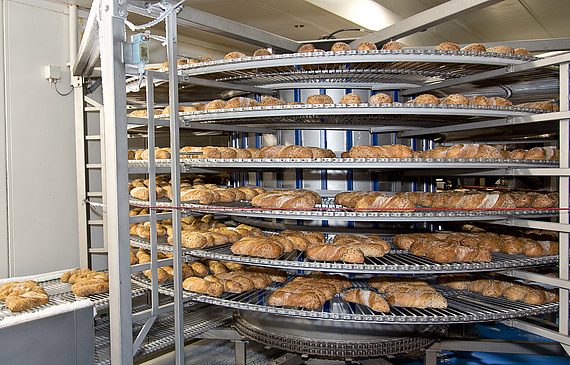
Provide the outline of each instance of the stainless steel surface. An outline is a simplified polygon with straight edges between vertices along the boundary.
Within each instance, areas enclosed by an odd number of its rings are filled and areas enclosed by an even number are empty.
[[[2,347],[0,351],[3,363],[10,364],[43,364],[50,365],[73,364],[78,365],[93,364],[94,354],[93,307],[89,305],[84,307],[55,312],[48,316],[40,317],[5,326],[0,325],[0,337],[2,341]]]
[[[133,358],[132,319],[130,281],[129,214],[129,208],[125,203],[128,199],[128,193],[125,188],[128,184],[126,111],[125,66],[121,61],[123,58],[122,45],[125,40],[126,1],[119,3],[111,0],[101,0],[101,13],[101,27],[100,46],[102,51],[101,62],[104,108],[105,153],[107,157],[105,164],[106,177],[105,186],[107,193],[106,212],[108,228],[107,233],[109,277],[111,332],[111,361],[117,364],[132,364]],[[100,11],[94,6],[94,11]]]
[[[469,13],[503,1],[504,0],[454,0],[447,1],[443,4],[436,6],[407,18],[373,33],[357,39],[349,44],[354,49],[362,42],[367,41],[375,43],[383,43],[395,39],[399,39],[427,29],[436,25],[444,23],[461,15]]]
[[[254,171],[259,169],[294,168],[327,169],[355,169],[384,170],[403,169],[407,170],[422,169],[432,170],[437,169],[449,170],[454,169],[468,170],[473,169],[501,169],[499,174],[505,174],[506,170],[513,171],[509,174],[523,174],[526,170],[530,175],[535,173],[521,168],[535,168],[539,171],[544,168],[551,174],[555,169],[547,169],[558,164],[558,161],[529,160],[495,159],[435,159],[407,158],[403,159],[397,158],[319,158],[315,159],[275,158],[261,158],[259,159],[181,159],[182,170],[189,172],[194,168],[226,170],[240,169]],[[129,160],[129,168],[145,168],[149,165],[147,160]],[[156,165],[161,168],[169,168],[172,160],[157,160]]]
[[[174,304],[174,331],[175,353],[175,361],[177,365],[182,365],[184,362],[184,337],[182,323],[184,317],[182,309],[183,298],[182,291],[181,217],[181,211],[177,209],[172,209],[173,249],[174,291],[173,290]],[[169,116],[170,122],[170,143],[172,160],[179,160],[180,140],[179,126],[178,123],[179,118],[178,114],[179,108],[178,79],[176,70],[172,68],[168,71],[169,77],[169,90],[168,94],[171,111]],[[167,58],[170,65],[176,65],[178,57],[177,11],[173,11],[166,18]],[[172,206],[178,206],[181,202],[180,198],[181,194],[180,189],[180,166],[177,164],[171,164]],[[156,290],[156,286],[153,281],[153,290]],[[153,108],[152,104],[149,109]]]
[[[181,117],[187,122],[213,122],[227,124],[241,124],[252,125],[259,124],[271,126],[277,124],[295,124],[300,130],[303,124],[345,124],[374,125],[378,124],[397,125],[402,127],[435,126],[453,123],[463,123],[479,121],[492,118],[523,117],[530,116],[535,113],[544,113],[543,110],[526,108],[468,105],[429,104],[429,106],[403,103],[393,103],[391,104],[320,104],[285,105],[207,110],[181,113]]]
[[[83,35],[75,61],[72,65],[72,76],[90,76],[95,66],[100,59],[100,54],[99,23],[97,20],[97,13],[101,10],[97,7],[91,7]]]
[[[510,65],[519,65],[534,59],[534,57],[483,52],[441,51],[414,49],[407,49],[398,51],[360,51],[308,53],[304,54],[293,53],[273,56],[247,57],[239,59],[221,60],[181,66],[179,72],[182,81],[186,78],[191,83],[190,77],[199,77],[205,79],[201,86],[196,84],[188,85],[180,90],[181,101],[206,100],[236,96],[235,91],[227,91],[207,85],[207,80],[230,83],[224,86],[236,89],[238,83],[246,87],[257,86],[273,89],[290,88],[292,83],[307,83],[304,87],[312,83],[317,89],[322,81],[343,89],[346,84],[354,84],[377,90],[380,84],[384,90],[396,89],[407,83],[407,89],[414,89],[427,83],[465,76]],[[137,103],[144,102],[144,93],[138,87],[139,80],[138,75],[127,79],[128,98],[130,102]],[[167,103],[168,84],[163,81],[156,81],[156,100],[160,103]]]
[[[230,322],[232,317],[232,311],[224,308],[207,306],[198,304],[200,305],[191,306],[184,309],[183,333],[185,339],[193,338],[211,329]],[[168,347],[174,345],[174,317],[172,313],[160,315],[154,325],[150,330],[145,342],[139,348],[135,355],[135,359],[144,357],[152,353]],[[106,365],[111,363],[110,358],[109,338],[110,332],[110,324],[107,318],[101,318],[96,320],[95,327],[95,364],[100,365]],[[132,330],[134,335],[139,332],[144,323],[143,321],[134,321]],[[147,310],[150,308],[147,304],[133,309],[135,313]]]
[[[221,214],[265,218],[295,219],[304,220],[327,220],[387,222],[391,221],[406,222],[429,221],[454,221],[477,220],[494,220],[510,218],[544,218],[556,216],[559,210],[554,209],[523,209],[501,210],[439,210],[428,208],[418,208],[414,211],[408,212],[360,212],[335,204],[334,199],[324,198],[321,204],[316,204],[314,209],[308,210],[293,210],[252,207],[250,202],[241,201],[222,205],[218,204],[203,205],[188,203],[183,203],[179,206],[189,212],[209,214]],[[148,202],[131,198],[129,204],[136,207],[149,207]],[[162,199],[157,202],[157,207],[167,207],[172,206],[167,199]]]
[[[406,250],[393,249],[381,258],[365,257],[365,262],[361,264],[346,263],[337,261],[333,262],[319,261],[307,258],[303,251],[294,251],[290,253],[285,253],[276,259],[272,259],[232,254],[230,249],[232,244],[223,245],[190,251],[189,254],[196,257],[212,259],[222,261],[238,262],[244,264],[295,270],[302,270],[351,273],[355,274],[378,273],[396,273],[419,274],[475,272],[494,271],[511,268],[531,267],[558,263],[558,255],[533,258],[526,257],[522,255],[511,255],[499,253],[491,253],[492,261],[487,263],[479,262],[458,262],[441,264],[422,256],[414,256]]]
[[[507,76],[509,74],[514,74],[559,64],[569,60],[570,54],[566,53],[566,54],[559,55],[532,61],[522,64],[509,66],[504,68],[480,73],[475,75],[460,77],[452,80],[448,80],[421,87],[409,89],[402,92],[402,95],[410,95],[427,92],[432,90],[446,88],[446,87],[484,80],[499,78]]]
[[[559,66],[560,102],[560,110],[564,112],[568,113],[569,109],[570,89],[570,62],[564,62]],[[569,280],[570,248],[570,243],[569,234],[570,230],[562,228],[562,232],[559,236],[560,252],[561,257],[559,265],[559,277],[565,280]],[[570,153],[570,118],[560,119],[560,128],[559,133],[560,139],[561,159],[560,168],[567,169],[570,167],[569,157]],[[560,289],[560,299],[563,304],[559,313],[560,320],[559,327],[559,332],[566,336],[564,343],[569,346],[568,338],[570,322],[570,305],[568,304],[570,299],[570,292],[566,289]],[[562,193],[560,197],[560,203],[562,207],[570,207],[570,177],[561,175],[558,179],[559,191]],[[568,210],[562,210],[559,215],[559,223],[565,228],[569,228],[570,218]],[[566,351],[570,353],[570,347],[566,346]]]
[[[241,294],[225,293],[219,297],[215,297],[184,291],[184,297],[190,300],[242,310],[254,311],[292,317],[358,322],[412,324],[441,324],[478,322],[500,320],[556,312],[558,308],[558,303],[550,303],[538,306],[515,302],[502,298],[485,297],[480,294],[467,291],[458,291],[435,285],[439,293],[446,297],[448,304],[447,309],[426,308],[390,307],[390,312],[385,314],[374,311],[368,307],[360,305],[356,305],[343,301],[340,296],[336,296],[322,307],[316,310],[288,307],[277,307],[266,304],[269,297],[276,288],[274,285],[262,290],[255,289]],[[166,295],[173,293],[172,281],[166,281],[160,284],[160,291]],[[140,274],[134,274],[132,278],[142,285],[149,285],[148,279]],[[352,286],[358,288],[369,288],[365,281],[352,279]]]
[[[440,327],[436,325],[386,325],[371,323],[362,323],[326,320],[285,317],[271,314],[239,310],[234,322],[236,329],[243,335],[269,346],[280,348],[289,351],[312,356],[332,358],[351,358],[374,357],[408,352],[427,346],[435,341]]]

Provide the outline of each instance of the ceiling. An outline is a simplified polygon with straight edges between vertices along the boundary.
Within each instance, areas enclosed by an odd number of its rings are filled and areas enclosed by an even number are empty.
[[[185,6],[241,23],[297,41],[316,40],[337,30],[347,28],[368,28],[368,31],[344,31],[336,34],[336,38],[357,38],[369,34],[369,30],[379,30],[391,24],[447,2],[446,0],[185,0]],[[570,27],[567,22],[570,15],[569,0],[504,0],[492,5],[457,17],[452,20],[398,40],[408,47],[423,47],[434,46],[444,41],[466,44],[476,42],[480,43],[555,38],[570,38]],[[190,55],[205,55],[216,58],[231,51],[238,50],[250,55],[259,47],[194,29],[179,29],[179,40],[182,50]],[[129,20],[136,24],[147,23],[149,18],[129,14]],[[92,0],[71,0],[81,7],[89,8]],[[152,31],[160,34],[161,30]]]
[[[367,26],[373,30],[379,30],[392,23],[446,2],[446,0],[260,0],[186,0],[184,5],[298,41],[315,40],[342,28],[362,28]],[[506,0],[456,18],[443,24],[432,27],[422,32],[400,39],[406,46],[431,46],[447,41],[463,44],[477,42],[481,43],[520,40],[570,37],[570,27],[567,22],[570,13],[568,0]],[[235,43],[201,32],[190,30],[182,30],[181,35],[224,46],[235,47]],[[366,32],[345,31],[337,34],[336,38],[354,38],[364,36]]]

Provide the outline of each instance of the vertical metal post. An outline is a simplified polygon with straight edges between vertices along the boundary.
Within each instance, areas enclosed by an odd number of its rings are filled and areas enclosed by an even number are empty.
[[[235,342],[234,340],[235,360],[235,365],[245,365],[247,364],[246,349],[247,345],[247,341],[241,340],[236,340]]]
[[[570,132],[570,120],[566,119],[560,121],[560,129],[559,134],[560,146],[560,168],[569,168]],[[559,239],[560,246],[559,259],[559,278],[569,280],[569,234],[565,232],[559,232]],[[560,79],[559,78],[560,91],[560,111],[569,111],[569,83],[570,79],[569,70],[569,62],[559,65]],[[559,326],[559,332],[568,336],[569,326],[569,291],[565,289],[560,289]],[[559,176],[560,208],[569,208],[569,199],[570,185],[568,176]],[[561,224],[569,224],[569,211],[564,209],[560,210],[559,219]],[[564,347],[568,352],[568,347]]]
[[[88,267],[89,263],[88,230],[88,220],[87,215],[88,205],[85,204],[84,199],[87,198],[86,169],[85,150],[86,150],[84,100],[82,77],[71,75],[71,82],[74,89],[75,129],[76,153],[77,185],[77,199],[79,259],[79,263],[80,267]],[[70,68],[73,68],[78,50],[78,10],[77,5],[69,5],[69,42]]]
[[[177,56],[177,33],[176,10],[166,17],[167,59],[169,66],[169,89],[170,123],[171,171],[172,199],[173,253],[174,281],[175,353],[176,364],[184,364],[184,349],[182,291],[182,265],[181,232],[181,212],[179,208],[181,205],[179,149],[180,151],[179,130],[178,91]]]
[[[122,46],[125,41],[125,29],[124,20],[127,14],[126,1],[120,0],[101,0],[100,11],[101,27],[101,64],[105,121],[104,130],[106,141],[104,148],[107,158],[105,162],[105,183],[107,195],[107,206],[104,212],[107,218],[108,228],[107,232],[109,276],[109,292],[111,347],[111,363],[124,365],[133,363],[132,338],[132,312],[130,270],[129,211],[127,142],[125,65],[123,61]]]

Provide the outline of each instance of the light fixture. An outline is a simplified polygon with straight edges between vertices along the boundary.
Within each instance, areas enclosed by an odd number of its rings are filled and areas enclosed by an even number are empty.
[[[302,28],[306,25],[302,24],[298,24],[294,25],[294,28]]]

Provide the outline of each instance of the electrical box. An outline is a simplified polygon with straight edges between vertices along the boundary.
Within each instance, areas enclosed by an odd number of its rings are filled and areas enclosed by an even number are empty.
[[[61,70],[59,66],[47,65],[44,69],[44,76],[48,81],[53,82],[52,81],[61,79]]]

